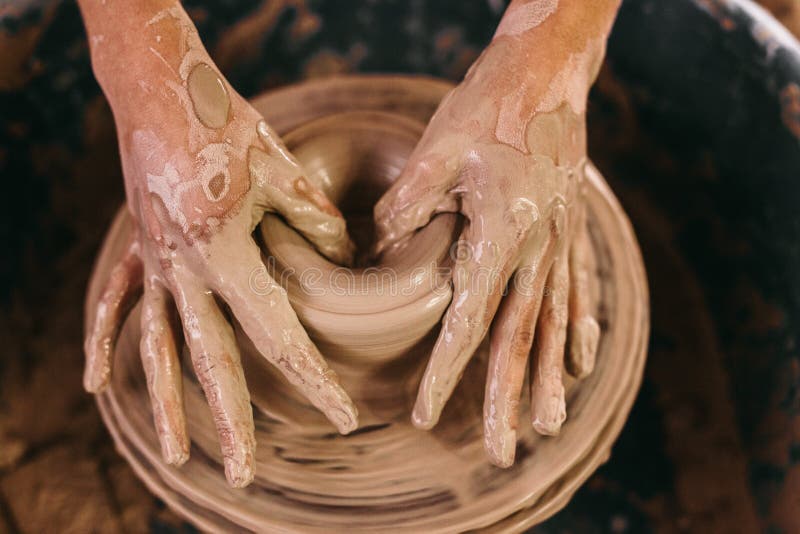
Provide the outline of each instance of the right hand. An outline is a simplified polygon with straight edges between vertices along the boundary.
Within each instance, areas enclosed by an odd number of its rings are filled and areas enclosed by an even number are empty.
[[[344,434],[357,428],[357,409],[304,330],[281,287],[268,274],[251,234],[266,210],[277,212],[333,261],[347,263],[353,251],[342,216],[321,191],[305,179],[303,169],[254,109],[208,65],[231,97],[225,124],[211,128],[194,119],[185,87],[175,86],[174,91],[183,91],[183,106],[156,102],[134,114],[115,108],[129,207],[135,227],[126,251],[112,270],[98,301],[91,304],[85,340],[86,363],[84,385],[89,392],[101,392],[109,383],[116,338],[127,306],[143,285],[140,347],[158,435],[166,462],[178,466],[189,458],[189,442],[184,411],[177,331],[171,319],[176,307],[193,365],[212,412],[219,437],[229,484],[244,487],[253,480],[255,447],[253,414],[234,333],[224,311],[228,306],[255,347]]]
[[[493,463],[504,468],[513,464],[516,447],[520,397],[526,370],[530,368],[531,424],[540,435],[558,435],[567,413],[562,368],[581,379],[592,371],[600,333],[591,302],[589,267],[592,253],[587,227],[584,195],[586,155],[584,105],[602,53],[597,52],[584,71],[560,73],[577,79],[575,96],[562,90],[549,91],[545,70],[515,71],[502,47],[488,49],[459,86],[443,99],[401,174],[375,207],[379,252],[401,246],[437,213],[458,212],[466,218],[452,275],[453,296],[418,390],[411,421],[420,429],[435,427],[447,402],[484,337],[490,336],[490,358],[484,398],[484,432],[486,452]],[[528,76],[529,80],[507,80],[510,72]]]

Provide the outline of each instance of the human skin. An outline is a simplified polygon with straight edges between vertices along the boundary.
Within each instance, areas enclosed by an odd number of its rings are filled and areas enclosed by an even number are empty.
[[[109,383],[116,337],[131,300],[143,290],[140,349],[162,452],[166,461],[177,466],[188,460],[189,450],[179,360],[179,329],[173,317],[177,311],[194,368],[213,414],[229,484],[242,488],[253,480],[255,446],[252,409],[233,329],[226,316],[227,307],[258,350],[344,434],[357,428],[357,410],[303,329],[282,288],[269,277],[251,235],[266,210],[278,212],[331,260],[347,264],[353,252],[342,217],[321,191],[305,179],[303,169],[261,117],[223,78],[201,43],[195,27],[177,1],[163,0],[113,1],[79,0],[91,47],[93,70],[114,112],[129,210],[136,227],[122,260],[114,268],[98,302],[90,304],[85,342],[86,362],[84,385],[89,392],[101,392]]]
[[[375,207],[379,253],[401,245],[438,212],[460,212],[467,221],[456,250],[452,299],[420,385],[412,416],[413,424],[426,430],[435,426],[464,369],[490,328],[490,357],[484,402],[484,436],[490,461],[505,468],[514,462],[519,403],[526,370],[530,368],[532,426],[543,435],[557,435],[566,417],[563,367],[579,379],[592,371],[599,335],[588,286],[591,255],[583,196],[586,149],[585,112],[589,90],[598,72],[620,0],[514,0],[509,6],[491,42],[460,84],[443,100],[397,181]]]
[[[230,483],[242,487],[252,481],[254,445],[251,407],[233,331],[217,301],[225,302],[259,350],[345,433],[357,426],[356,409],[301,327],[281,288],[268,277],[250,233],[266,210],[279,212],[333,261],[348,262],[352,249],[340,215],[320,191],[304,179],[302,169],[260,117],[222,78],[200,42],[194,27],[178,3],[164,0],[106,4],[103,0],[79,0],[91,43],[93,67],[115,113],[129,209],[138,226],[124,258],[114,270],[87,329],[85,386],[90,391],[101,391],[108,383],[115,339],[128,301],[143,286],[141,351],[157,429],[166,461],[180,466],[189,456],[172,309],[177,308],[196,372],[212,409]],[[580,377],[592,371],[599,332],[587,291],[590,251],[581,192],[585,162],[585,106],[589,88],[597,73],[619,0],[586,3],[575,0],[522,0],[512,2],[491,43],[460,85],[442,103],[399,180],[375,208],[380,251],[400,244],[438,212],[461,212],[468,220],[462,239],[464,255],[455,265],[454,296],[424,377],[412,418],[422,429],[434,427],[465,366],[494,320],[484,411],[486,447],[492,461],[501,467],[513,464],[520,393],[534,336],[531,387],[533,426],[543,434],[557,434],[566,416],[561,367]],[[255,272],[260,290],[251,290]]]

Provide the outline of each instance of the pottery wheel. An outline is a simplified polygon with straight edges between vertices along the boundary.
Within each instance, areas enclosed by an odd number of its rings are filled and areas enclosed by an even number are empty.
[[[136,309],[124,326],[118,343],[111,387],[97,399],[102,416],[120,451],[151,491],[200,528],[211,531],[327,532],[332,530],[369,531],[448,532],[475,529],[518,531],[542,521],[562,508],[591,473],[608,458],[639,388],[645,360],[649,321],[647,287],[642,260],[631,226],[605,181],[593,167],[588,172],[589,223],[596,260],[597,314],[602,330],[595,371],[585,380],[567,383],[567,420],[558,438],[538,436],[529,424],[526,394],[521,401],[519,440],[514,466],[504,470],[490,465],[483,449],[481,417],[485,377],[486,343],[476,354],[434,431],[416,430],[408,418],[420,369],[438,329],[438,320],[448,303],[448,295],[423,291],[404,296],[385,309],[372,309],[369,298],[350,297],[344,310],[334,309],[335,300],[320,305],[288,286],[291,301],[310,334],[341,377],[361,413],[359,430],[342,437],[261,363],[247,339],[238,331],[247,378],[253,399],[257,444],[257,475],[252,485],[242,490],[230,488],[225,479],[216,433],[204,397],[190,366],[184,362],[185,402],[192,445],[190,461],[178,469],[162,462],[138,350],[140,334]],[[261,96],[253,102],[319,183],[328,174],[354,173],[347,158],[315,158],[337,139],[325,121],[334,116],[350,129],[388,128],[386,134],[372,135],[375,147],[396,142],[399,148],[387,156],[363,154],[361,172],[393,180],[402,168],[403,156],[451,85],[415,77],[365,77],[361,76],[306,83]],[[272,273],[279,272],[292,261],[325,262],[274,216],[265,221],[265,252],[276,258]],[[420,232],[423,243],[396,260],[406,271],[432,254],[437,257],[454,235],[455,216],[447,215]],[[88,292],[96,294],[131,224],[122,211],[110,229]],[[339,203],[359,196],[371,200],[389,183],[373,182],[329,192]],[[337,357],[336,346],[350,339],[356,360]],[[373,327],[386,329],[383,347],[369,342]],[[372,151],[368,137],[353,150]],[[399,361],[380,357],[382,353],[404,354]],[[333,323],[345,325],[337,333],[325,331]],[[339,205],[345,213],[360,209]]]

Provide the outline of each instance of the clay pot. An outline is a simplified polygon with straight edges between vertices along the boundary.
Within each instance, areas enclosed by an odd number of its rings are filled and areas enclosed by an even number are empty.
[[[231,530],[326,532],[332,530],[433,532],[475,529],[517,530],[544,520],[565,505],[575,490],[607,457],[629,411],[642,377],[648,330],[648,296],[640,253],[627,219],[597,170],[588,172],[591,237],[597,258],[598,317],[603,328],[596,369],[586,381],[566,383],[568,419],[558,438],[540,437],[527,423],[527,409],[522,410],[516,464],[507,470],[490,465],[483,450],[481,417],[487,344],[479,349],[434,431],[416,430],[408,421],[416,383],[438,329],[438,322],[449,301],[449,288],[436,283],[435,266],[448,262],[448,251],[460,223],[455,215],[439,216],[417,235],[405,254],[385,257],[377,268],[391,270],[399,287],[411,288],[404,294],[386,295],[379,276],[371,278],[366,266],[347,273],[347,280],[363,292],[339,293],[332,274],[338,270],[276,217],[267,217],[261,226],[264,249],[276,279],[292,268],[296,274],[318,269],[321,279],[304,288],[301,278],[286,277],[285,287],[301,321],[343,381],[360,410],[361,427],[350,436],[341,436],[258,357],[248,340],[238,332],[247,379],[253,399],[258,444],[256,480],[247,490],[232,490],[226,483],[211,415],[189,365],[184,365],[186,410],[192,443],[191,458],[181,469],[164,464],[153,427],[146,386],[138,354],[138,320],[128,320],[118,343],[113,384],[97,401],[118,448],[151,490],[202,529]],[[412,77],[351,77],[304,84],[262,96],[253,102],[303,163],[312,179],[321,184],[347,215],[362,247],[362,265],[367,265],[371,204],[396,176],[449,84]],[[129,221],[121,214],[111,228],[89,289],[90,299],[105,279],[115,246],[129,229]]]
[[[317,340],[326,357],[361,368],[392,361],[418,342],[438,323],[452,296],[449,281],[439,279],[436,269],[448,266],[450,246],[458,237],[458,216],[449,214],[437,217],[421,231],[398,253],[385,255],[378,264],[368,261],[372,239],[372,207],[400,171],[422,132],[422,123],[394,113],[364,111],[333,114],[310,122],[285,135],[285,141],[307,170],[309,179],[322,188],[346,216],[358,247],[357,262],[366,266],[353,269],[343,268],[328,261],[277,216],[266,216],[261,226],[261,236],[267,252],[275,261],[274,278],[283,280],[294,308]],[[291,268],[295,273],[290,277],[286,271]]]

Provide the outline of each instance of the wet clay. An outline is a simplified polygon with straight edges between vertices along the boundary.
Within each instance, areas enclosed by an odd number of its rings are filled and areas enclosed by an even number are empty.
[[[294,311],[359,408],[360,429],[348,436],[337,435],[323,416],[259,355],[251,342],[253,329],[234,329],[254,406],[257,475],[248,491],[232,492],[220,470],[222,459],[211,413],[189,365],[183,366],[186,425],[193,444],[191,458],[179,469],[164,462],[152,419],[146,381],[139,360],[140,327],[137,320],[127,320],[117,347],[115,369],[109,389],[98,397],[101,411],[118,447],[152,491],[202,529],[217,531],[243,529],[258,531],[326,532],[336,528],[357,531],[447,532],[483,528],[493,531],[519,531],[548,517],[564,506],[574,491],[608,456],[636,395],[644,364],[648,324],[647,290],[641,258],[628,221],[599,173],[589,164],[585,177],[588,229],[582,254],[573,255],[554,277],[588,263],[587,277],[576,282],[592,288],[592,300],[565,303],[576,317],[595,315],[604,328],[599,335],[596,361],[574,360],[579,376],[594,368],[584,381],[563,375],[564,398],[570,414],[556,439],[540,435],[531,424],[519,424],[515,463],[505,470],[491,465],[485,454],[482,425],[484,388],[491,351],[488,342],[481,343],[434,430],[422,432],[407,420],[420,375],[438,331],[438,320],[450,300],[450,284],[436,284],[436,268],[449,262],[449,246],[461,225],[458,215],[438,215],[403,248],[382,257],[377,265],[364,264],[340,279],[329,276],[341,271],[277,217],[266,217],[258,237],[274,260],[266,263],[279,288],[260,288],[256,280],[251,289],[285,291]],[[315,82],[282,90],[257,99],[254,104],[302,163],[309,183],[318,184],[354,225],[366,206],[347,205],[354,189],[363,193],[365,204],[378,198],[400,172],[423,127],[450,86],[425,79],[394,77],[356,77]],[[92,282],[88,302],[95,302],[131,228],[124,212],[111,230]],[[380,294],[380,269],[394,269],[398,283],[410,289],[395,296]],[[336,294],[336,284],[350,284],[362,293]],[[298,274],[317,267],[323,277],[303,280]],[[565,232],[556,211],[552,232]],[[551,411],[559,418],[564,407],[557,404]],[[356,237],[356,242],[369,243],[373,236]],[[550,421],[540,420],[540,430],[547,431]]]
[[[177,2],[136,2],[108,3],[81,0],[80,5],[92,45],[92,65],[114,113],[129,211],[135,222],[126,250],[96,298],[86,306],[84,387],[93,394],[104,390],[111,380],[116,339],[130,302],[142,292],[140,356],[153,409],[153,419],[165,460],[174,466],[186,462],[190,454],[181,369],[192,368],[210,410],[227,479],[232,487],[246,487],[254,478],[256,442],[251,398],[243,367],[242,353],[232,321],[244,331],[259,355],[303,395],[304,401],[324,412],[333,429],[347,434],[358,426],[357,409],[305,331],[281,287],[270,279],[251,233],[267,211],[280,213],[325,255],[345,264],[352,250],[343,220],[321,191],[303,178],[303,170],[254,108],[230,87],[213,64],[190,18]],[[253,277],[272,294],[254,296]],[[180,364],[176,350],[185,344],[188,360]]]
[[[194,111],[200,121],[208,128],[221,128],[227,124],[230,105],[230,100],[225,85],[215,70],[205,63],[201,62],[194,66],[188,75],[187,82],[188,93],[191,99]]]

